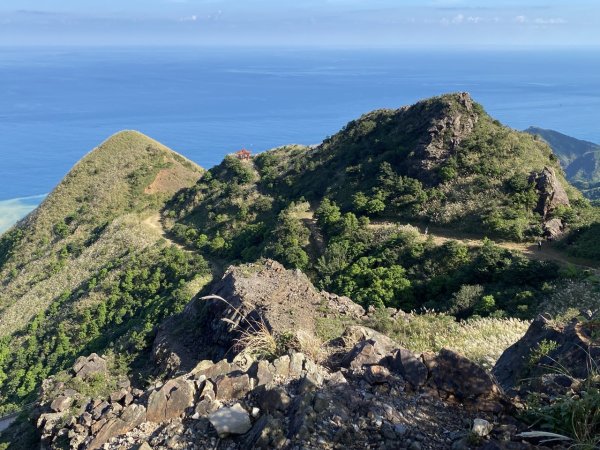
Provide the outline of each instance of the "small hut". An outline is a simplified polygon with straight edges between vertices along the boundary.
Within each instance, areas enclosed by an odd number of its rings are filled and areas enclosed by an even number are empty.
[[[234,154],[236,155],[238,159],[245,161],[247,161],[251,159],[251,152],[248,150],[244,148]]]

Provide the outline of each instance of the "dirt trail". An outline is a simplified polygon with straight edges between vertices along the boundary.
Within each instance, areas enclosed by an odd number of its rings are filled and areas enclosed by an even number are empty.
[[[570,256],[559,250],[551,242],[543,242],[540,250],[537,243],[526,242],[522,243],[512,242],[495,241],[495,244],[505,249],[522,252],[529,259],[544,261],[553,261],[563,265],[571,265],[593,271],[595,274],[600,275],[600,265],[596,262]],[[470,247],[477,247],[483,245],[483,238],[465,233],[434,226],[428,226],[428,234],[436,245],[440,245],[452,240],[458,241]],[[401,224],[386,222],[372,222],[369,226],[374,229],[391,229]],[[424,232],[425,227],[421,225],[420,229],[423,240],[428,239]]]
[[[168,241],[170,244],[175,246],[182,250],[184,249],[181,245],[174,241],[169,237],[167,232],[162,223],[160,213],[155,213],[145,219],[144,219],[142,223],[161,235],[161,237]]]

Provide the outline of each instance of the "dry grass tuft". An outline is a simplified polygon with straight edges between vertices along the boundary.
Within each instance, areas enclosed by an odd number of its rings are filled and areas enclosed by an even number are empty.
[[[428,311],[422,314],[410,313],[403,320],[393,323],[388,331],[389,335],[403,346],[417,353],[427,351],[437,352],[443,348],[450,348],[455,350],[487,368],[491,368],[506,348],[513,344],[524,335],[529,326],[530,322],[512,318],[501,319],[497,318],[476,318],[461,322],[457,322],[453,317],[432,311]]]

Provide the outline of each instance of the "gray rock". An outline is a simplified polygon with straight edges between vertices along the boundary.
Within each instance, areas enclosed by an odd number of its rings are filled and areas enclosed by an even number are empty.
[[[238,399],[246,395],[252,388],[249,376],[246,374],[234,376],[232,375],[223,375],[217,378],[215,382],[216,392],[216,399],[221,400],[233,400]]]
[[[148,400],[148,408],[147,417],[150,422],[160,423],[170,419],[178,418],[184,413],[186,409],[192,405],[194,400],[195,390],[194,384],[182,379],[171,379],[159,390],[152,392]]]
[[[379,384],[386,383],[389,379],[390,375],[390,371],[384,366],[380,365],[369,365],[371,366],[366,366],[365,370],[364,377],[367,382],[371,384]]]
[[[269,413],[277,411],[286,411],[291,403],[291,398],[283,388],[277,386],[270,389],[262,387],[257,394],[257,402],[261,409]]]
[[[294,378],[298,378],[302,375],[303,364],[305,360],[304,354],[296,352],[292,353],[290,358],[289,373],[290,377]]]
[[[73,367],[74,372],[76,377],[81,378],[85,380],[89,379],[94,376],[99,375],[107,375],[107,364],[106,360],[102,358],[95,353],[93,353],[87,357],[79,357],[76,361]]]
[[[61,395],[53,400],[50,406],[50,409],[54,412],[62,412],[67,410],[71,405],[73,401],[72,397]]]
[[[474,405],[477,409],[486,410],[494,407],[493,403],[501,398],[502,392],[500,388],[496,383],[492,375],[480,366],[461,355],[449,349],[442,349],[435,359],[435,365],[431,372],[431,382],[434,387],[442,391],[452,394],[461,401],[468,400],[473,403],[479,403]]]
[[[88,447],[89,450],[95,450],[100,448],[113,437],[125,434],[142,423],[146,421],[146,410],[143,405],[133,404],[125,408],[125,409],[119,418],[115,418],[108,421],[102,427],[91,442]]]
[[[477,436],[482,437],[488,436],[493,429],[493,425],[485,419],[476,418],[473,422],[472,433]]]
[[[394,427],[394,432],[400,437],[401,437],[407,434],[408,430],[408,428],[406,425],[402,424],[395,424]]]
[[[278,358],[273,361],[273,365],[275,369],[275,375],[284,379],[289,377],[290,371],[290,356],[285,355]]]
[[[224,407],[208,415],[208,418],[220,437],[225,437],[229,435],[239,435],[244,434],[250,430],[252,426],[248,412],[238,403],[237,403],[231,407]]]
[[[392,370],[398,373],[415,388],[421,387],[427,382],[428,374],[428,370],[424,363],[408,350],[404,349],[400,349],[392,354],[389,365]]]
[[[534,183],[539,195],[538,204],[535,211],[539,212],[543,218],[548,218],[546,217],[560,205],[571,206],[566,191],[557,177],[553,168],[545,167],[540,173],[532,172],[530,176],[530,182]]]
[[[275,370],[274,366],[265,360],[260,360],[257,365],[256,374],[258,381],[257,385],[265,385],[269,384],[273,381]]]
[[[373,339],[369,339],[358,342],[353,348],[344,358],[342,362],[342,365],[356,371],[361,371],[365,365],[375,365],[380,363],[385,357],[387,352],[385,346],[382,345],[377,341]]]

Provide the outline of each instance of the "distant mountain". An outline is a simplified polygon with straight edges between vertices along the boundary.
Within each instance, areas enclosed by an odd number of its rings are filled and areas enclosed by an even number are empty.
[[[531,127],[524,131],[530,134],[539,136],[548,143],[560,161],[568,180],[582,190],[582,191],[588,198],[595,199],[600,198],[600,145],[588,141],[580,140],[552,130],[535,127]]]

